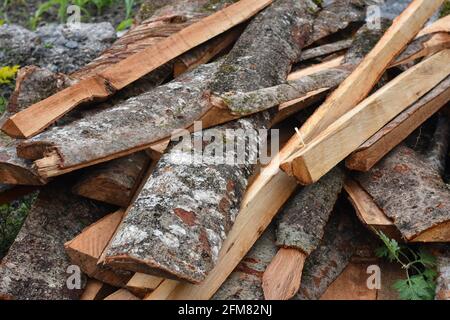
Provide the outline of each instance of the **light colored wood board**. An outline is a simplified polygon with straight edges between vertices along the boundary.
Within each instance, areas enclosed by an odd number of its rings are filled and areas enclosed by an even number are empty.
[[[383,73],[387,68],[393,59],[400,53],[419,31],[422,26],[437,9],[442,4],[443,0],[414,0],[402,14],[395,19],[392,25],[383,36],[377,44],[352,73],[328,98],[302,126],[299,131],[300,135],[294,135],[286,147],[285,153],[292,155],[303,147],[303,143],[309,142],[318,135],[340,117],[352,109],[368,95]],[[281,168],[290,174],[292,173],[292,158],[285,160]]]
[[[367,268],[369,264],[350,262],[341,274],[328,288],[319,300],[377,300],[377,289],[369,289],[367,285],[367,280],[369,276],[367,273]]]
[[[285,163],[291,163],[292,172],[302,184],[310,184],[316,181],[330,170],[401,112],[411,105],[449,75],[450,71],[450,49],[446,49],[401,74],[350,111],[338,119],[302,149],[291,156]]]
[[[350,169],[365,172],[369,170],[391,150],[408,136],[423,123],[446,104],[450,99],[450,78],[448,78],[440,84],[416,103],[407,109],[395,118],[364,143],[346,159],[346,167]]]
[[[295,80],[305,76],[309,75],[328,69],[337,67],[341,65],[343,61],[345,55],[341,55],[331,60],[310,66],[306,68],[303,68],[293,72],[288,76],[287,80]]]
[[[450,14],[446,16],[441,18],[423,29],[418,33],[417,38],[422,36],[424,35],[441,32],[450,32]]]
[[[391,66],[395,66],[408,63],[420,58],[431,55],[442,50],[450,47],[450,33],[437,33],[432,35],[429,39],[421,43],[419,47],[415,47],[412,51],[407,50],[392,63]]]
[[[205,63],[211,60],[211,59],[227,49],[236,41],[242,32],[242,27],[237,27],[215,38],[195,49],[191,51],[184,54],[176,59],[173,69],[174,77],[176,77],[196,67],[201,64]]]
[[[300,287],[303,267],[307,255],[298,250],[290,248],[280,248],[275,256],[265,271],[263,275],[262,285],[265,299],[268,300],[287,300],[292,298],[298,291]]]
[[[165,279],[141,273],[135,273],[131,279],[128,282],[125,287],[125,288],[131,292],[135,295],[143,298],[157,288],[161,283]]]
[[[105,298],[104,300],[140,300],[140,299],[127,290],[123,289],[120,289]]]
[[[136,53],[102,71],[95,76],[85,79],[74,85],[59,92],[52,96],[33,105],[10,118],[1,129],[11,136],[25,138],[35,135],[65,114],[82,103],[94,100],[104,99],[164,64],[195,47],[207,41],[237,25],[245,21],[270,4],[274,0],[241,0],[189,26],[157,43],[151,47]]]

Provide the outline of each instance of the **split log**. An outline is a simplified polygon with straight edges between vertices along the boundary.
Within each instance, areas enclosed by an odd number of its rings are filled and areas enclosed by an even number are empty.
[[[276,253],[276,249],[274,232],[274,228],[269,226],[267,229],[256,242],[252,248],[235,269],[212,298],[214,300],[263,300],[264,298],[262,284],[262,277],[264,271]]]
[[[447,77],[450,73],[450,49],[446,49],[401,74],[350,111],[338,119],[313,140],[307,142],[306,146],[292,155],[284,164],[289,164],[290,170],[302,184],[309,184],[314,182],[343,160],[357,148],[390,121]],[[397,92],[405,92],[400,97]],[[389,108],[379,109],[389,104]]]
[[[295,172],[293,167],[298,167],[298,154],[296,154],[305,144],[309,144],[311,140],[320,134],[335,121],[340,117],[351,110],[369,94],[373,87],[378,81],[392,60],[405,48],[408,43],[419,31],[422,26],[437,9],[442,4],[443,0],[428,1],[430,0],[415,0],[409,6],[394,22],[377,44],[352,73],[316,111],[300,129],[299,134],[292,137],[291,142],[287,144],[287,149],[282,152],[287,155],[280,167],[289,174],[295,175],[301,180],[306,180]]]
[[[190,1],[178,1],[183,3],[179,5],[166,7],[153,17],[134,28],[119,39],[99,57],[81,69],[71,74],[70,78],[62,74],[55,74],[45,69],[33,67],[26,67],[19,71],[15,90],[11,98],[5,118],[55,93],[80,80],[93,75],[137,52],[151,46],[174,33],[195,22],[207,14],[204,10],[205,3],[210,0]],[[9,149],[5,150],[5,154],[0,163],[0,181],[18,184],[41,184],[46,181],[38,176],[36,171],[32,166],[32,162],[19,159],[14,151]],[[168,63],[147,75],[126,88],[107,103],[101,104],[97,109],[106,108],[127,98],[149,90],[163,82],[172,72],[172,63]],[[219,44],[223,36],[219,36],[187,53],[187,55],[200,56],[204,59],[213,57],[217,50],[213,47]],[[97,173],[95,168],[91,170],[91,174],[103,177],[114,174],[115,170],[128,160],[133,162],[133,158],[119,160],[100,167]],[[155,158],[161,152],[159,146],[155,146],[151,151]],[[210,11],[218,9],[222,6],[215,6]],[[89,112],[81,116],[90,117]],[[229,32],[223,35],[229,38]],[[235,34],[236,30],[230,32]],[[228,0],[222,3],[227,4]]]
[[[324,231],[324,238],[320,245],[307,259],[304,266],[302,280],[300,288],[294,299],[307,300],[315,300],[319,299],[330,285],[341,273],[345,269],[359,244],[363,242],[361,239],[361,231],[358,225],[347,212],[343,212],[338,209],[331,217]]]
[[[450,100],[450,77],[447,78],[423,97],[395,118],[364,143],[346,159],[346,167],[350,169],[364,172],[368,171],[390,151],[408,136],[416,129]]]
[[[273,1],[269,0],[241,0],[197,22],[166,38],[152,46],[136,53],[107,68],[94,76],[89,77],[70,87],[32,106],[8,119],[2,129],[10,135],[18,137],[29,137],[42,131],[57,119],[82,103],[96,101],[108,98],[118,91],[178,56],[203,43],[250,18]],[[152,59],[146,59],[149,55]]]
[[[149,291],[154,290],[155,277],[139,274],[135,274],[122,270],[115,270],[105,266],[97,264],[105,248],[119,225],[124,213],[122,209],[106,216],[87,227],[79,234],[74,238],[64,244],[66,252],[72,262],[80,267],[82,271],[92,278],[97,279],[105,283],[118,287],[126,287],[130,292]],[[139,279],[140,285],[136,284]]]
[[[416,37],[422,37],[423,35],[437,33],[445,32],[449,33],[450,31],[450,15],[446,15],[448,16],[443,17],[436,21],[432,24],[426,27],[421,31],[419,33]]]
[[[214,57],[226,51],[234,44],[241,34],[243,30],[242,26],[237,26],[231,30],[209,41],[200,47],[205,47],[204,50],[200,50],[196,49],[190,51],[182,55],[174,61],[173,72],[175,78],[182,74],[195,68],[196,67],[209,61]]]
[[[438,274],[435,300],[450,300],[450,250],[448,246],[445,246],[438,251],[437,256],[437,268]]]
[[[192,164],[189,160],[193,146],[184,149],[174,148],[161,158],[148,182],[122,222],[107,251],[105,263],[120,268],[185,280],[195,283],[202,281],[217,262],[220,250],[227,234],[233,224],[250,177],[255,169],[255,163],[252,155],[257,155],[256,145],[245,146],[246,158],[242,164],[210,164],[204,161]],[[208,88],[214,92],[237,90],[249,90],[282,82],[286,79],[292,63],[298,58],[302,46],[309,33],[313,19],[307,4],[295,2],[291,0],[283,0],[277,2],[268,8],[251,22],[227,57],[222,63]],[[241,119],[221,127],[209,129],[203,136],[193,134],[193,138],[197,140],[202,152],[206,151],[207,157],[214,157],[209,152],[223,148],[223,141],[227,136],[227,129],[253,130],[267,128],[270,123],[270,117],[266,112],[248,119]],[[176,164],[176,159],[187,159],[188,162]],[[242,137],[236,136],[239,144],[244,146]],[[263,64],[262,61],[271,61],[270,65]],[[209,141],[212,136],[217,138],[213,141]],[[276,52],[277,58],[272,57]]]
[[[98,219],[112,208],[70,194],[69,182],[65,181],[58,183],[51,183],[41,191],[15,241],[0,266],[0,295],[7,296],[18,299],[42,299],[46,300],[75,299],[80,298],[85,281],[81,272],[80,278],[81,288],[69,289],[66,282],[71,274],[66,270],[71,264],[64,251],[63,244],[77,234],[87,225]]]
[[[297,184],[294,178],[288,176],[282,172],[274,176],[272,172],[278,169],[278,161],[272,160],[270,164],[262,169],[257,178],[255,179],[246,192],[240,211],[236,218],[235,224],[228,235],[220,252],[219,259],[215,267],[209,274],[203,282],[197,285],[184,283],[176,284],[169,289],[160,286],[151,294],[146,299],[150,299],[155,296],[163,296],[167,299],[172,299],[183,300],[187,299],[194,300],[201,300],[210,299],[236,267],[260,236],[261,230],[265,230],[275,215],[287,200],[297,188]],[[269,174],[272,178],[268,180],[264,179]],[[165,280],[163,284],[169,281],[173,284],[173,280]],[[266,196],[270,193],[270,197]]]
[[[53,73],[48,70],[34,66],[27,66],[19,70],[16,81],[15,89],[11,97],[5,112],[0,123],[8,117],[24,109],[28,106],[70,85],[71,81],[67,76],[57,73]],[[8,137],[2,137],[1,146],[2,146],[0,158],[0,181],[7,184],[34,185],[42,185],[46,183],[46,180],[39,176],[37,172],[33,167],[33,163],[18,157],[16,153],[16,146],[18,142]]]
[[[76,194],[92,199],[108,203],[117,205],[121,207],[127,207],[129,204],[136,187],[141,180],[143,174],[151,161],[145,152],[139,152],[110,162],[104,163],[92,168],[89,168],[74,187],[72,191]]]
[[[422,57],[431,55],[440,51],[447,48],[450,48],[450,33],[437,33],[430,35],[425,35],[415,40],[411,43],[408,46],[396,59],[392,65],[394,66],[406,63]]]
[[[0,205],[7,204],[13,201],[33,192],[37,190],[38,188],[39,187],[31,186],[21,186],[7,185],[1,184],[0,187]]]
[[[37,161],[36,165],[42,168],[41,173],[45,176],[60,175],[90,165],[108,160],[143,149],[168,138],[176,130],[187,128],[193,131],[192,124],[195,120],[201,120],[204,129],[246,115],[250,112],[233,114],[226,110],[214,106],[210,101],[208,91],[195,99],[185,101],[186,97],[181,93],[182,89],[178,85],[170,84],[159,88],[118,105],[111,109],[91,117],[89,123],[81,121],[61,128],[56,128],[39,135],[18,147],[18,153],[23,157],[34,160],[44,158],[42,162]],[[237,73],[231,67],[224,64],[214,77],[225,83],[233,80],[231,74]],[[135,111],[137,120],[123,122],[125,109],[132,107]],[[232,87],[223,87],[212,84],[209,90],[214,93],[233,91]],[[96,153],[90,151],[89,156],[84,152],[79,150],[74,140],[84,141],[83,150],[87,149],[86,142],[92,146],[88,148]],[[144,107],[151,103],[161,116],[156,117],[153,111],[149,115],[149,109]],[[113,129],[107,132],[98,126],[106,124]],[[120,144],[112,142],[118,140],[120,134],[120,141],[127,137],[126,143]],[[236,91],[250,91],[257,88],[244,87]],[[265,71],[260,69],[251,71],[255,77],[257,72]],[[262,84],[259,88],[271,86],[268,82]],[[254,112],[261,111],[254,104]],[[48,155],[56,149],[58,154]],[[139,133],[133,132],[139,128]],[[90,139],[85,139],[87,133]],[[175,114],[179,117],[168,116]],[[165,97],[160,97],[161,93]],[[117,134],[117,138],[113,138]]]
[[[399,241],[401,240],[401,236],[398,230],[393,223],[391,219],[387,217],[384,213],[373,200],[371,196],[355,181],[352,179],[348,178],[345,183],[344,187],[360,221],[372,231],[373,229],[381,231],[388,236]]]
[[[450,240],[449,191],[441,176],[439,170],[442,154],[445,155],[448,143],[448,122],[440,117],[433,147],[433,160],[425,159],[410,149],[404,146],[399,146],[367,173],[358,173],[355,178],[373,199],[386,216],[391,219],[400,232],[403,238],[409,241],[444,242]]]
[[[302,269],[306,258],[318,247],[324,234],[324,230],[344,182],[344,172],[337,168],[314,184],[302,189],[290,199],[280,214],[276,231],[276,244],[280,248],[277,255],[264,274],[263,284],[265,299],[286,300],[292,298],[300,288]]]
[[[97,262],[107,244],[108,243],[121,220],[123,215],[123,209],[111,214],[106,216],[86,228],[77,236],[64,244],[65,250],[72,263],[79,266],[84,273],[90,277],[111,285],[118,287],[124,287],[134,274],[121,270],[114,270],[106,266],[97,266]]]
[[[324,56],[344,50],[350,48],[351,45],[353,41],[352,39],[344,39],[346,40],[341,40],[336,42],[315,47],[310,49],[304,50],[301,56],[299,61],[303,61],[319,57]]]

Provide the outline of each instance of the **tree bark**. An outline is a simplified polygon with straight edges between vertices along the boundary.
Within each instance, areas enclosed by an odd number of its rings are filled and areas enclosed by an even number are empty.
[[[214,300],[264,300],[264,296],[262,286],[262,276],[267,266],[275,255],[277,249],[275,244],[274,227],[269,226],[252,248],[212,298]]]
[[[18,148],[18,152],[21,157],[33,160],[44,158],[50,151],[55,151],[51,166],[47,168],[48,161],[37,163],[38,167],[42,166],[41,174],[45,176],[57,175],[110,159],[142,149],[169,137],[171,133],[177,130],[190,127],[195,120],[202,120],[204,129],[260,110],[254,104],[252,109],[243,113],[237,111],[235,115],[225,109],[217,108],[209,102],[210,94],[222,94],[229,91],[245,92],[274,85],[267,81],[261,81],[261,77],[267,76],[268,61],[276,61],[273,54],[292,56],[292,50],[267,52],[272,46],[264,48],[258,48],[264,56],[271,58],[246,69],[240,68],[239,64],[231,65],[225,61],[218,72],[210,78],[216,78],[207,91],[187,104],[179,88],[171,87],[176,96],[168,97],[166,91],[162,93],[159,88],[124,102],[93,116],[87,121],[78,121],[64,127],[51,129],[21,144]],[[232,86],[233,81],[243,76],[249,77],[248,83],[236,90]],[[245,45],[248,52],[257,49],[251,47],[252,43],[248,40],[239,48],[234,47],[232,52],[239,52]],[[126,110],[132,107],[135,115],[127,121]],[[328,15],[318,17],[315,21],[319,24]],[[252,82],[261,82],[260,87],[253,87]],[[154,107],[150,112],[147,106],[150,102]],[[82,149],[76,141],[84,140]],[[260,41],[271,36],[263,34]],[[180,99],[173,101],[178,95]],[[140,129],[136,135],[136,127]],[[86,153],[86,148],[92,152]],[[118,143],[121,139],[125,143]],[[339,6],[335,10],[343,8]]]
[[[334,280],[338,277],[348,264],[358,245],[361,243],[359,226],[353,217],[346,212],[337,211],[333,213],[326,227],[323,240],[319,247],[307,258],[303,271],[302,281],[300,289],[294,299],[307,300],[318,300]]]
[[[450,249],[448,245],[444,245],[436,251],[437,260],[437,268],[438,274],[435,300],[450,300]]]
[[[242,197],[255,166],[247,156],[243,165],[227,165],[200,163],[173,164],[174,160],[189,157],[191,149],[180,152],[180,148],[173,148],[163,156],[121,225],[106,252],[106,263],[112,265],[137,271],[181,279],[196,283],[200,282],[214,266],[220,249],[239,209]],[[227,57],[222,63],[207,89],[216,92],[235,90],[252,90],[284,81],[289,73],[291,64],[298,58],[302,46],[308,37],[313,19],[305,3],[287,0],[276,2],[252,21]],[[220,138],[211,143],[206,136],[213,133],[226,138],[226,129],[259,129],[268,127],[271,118],[266,112],[247,119],[242,119],[204,132],[201,149],[212,150],[223,143]],[[248,155],[255,154],[256,150],[251,147],[244,152]]]
[[[436,167],[440,168],[442,158],[441,155],[445,153],[448,136],[448,120],[440,118],[432,149],[429,155],[433,155],[432,159],[422,157],[406,146],[400,145],[368,172],[356,174],[356,178],[364,189],[370,194],[375,202],[393,222],[406,240],[412,241],[423,233],[438,230],[440,225],[445,225],[450,219],[450,193],[439,172]],[[440,237],[439,231],[433,236]]]
[[[309,255],[318,247],[324,234],[324,229],[333,210],[336,201],[342,189],[345,177],[343,172],[340,168],[336,168],[315,184],[305,187],[300,190],[292,197],[278,216],[277,234],[277,246],[288,248],[295,248]]]
[[[326,44],[319,46],[303,51],[299,61],[303,61],[324,56],[343,50],[347,49],[352,45],[353,39],[344,39],[346,40],[342,40],[327,44]]]
[[[66,270],[71,264],[64,250],[64,243],[82,231],[83,228],[92,223],[111,210],[112,208],[72,195],[67,187],[70,182],[63,181],[50,184],[41,191],[15,241],[0,266],[0,295],[11,298],[31,300],[38,299],[50,300],[57,299],[76,299],[80,297],[85,280],[82,274],[80,289],[68,289],[66,282],[70,275]]]

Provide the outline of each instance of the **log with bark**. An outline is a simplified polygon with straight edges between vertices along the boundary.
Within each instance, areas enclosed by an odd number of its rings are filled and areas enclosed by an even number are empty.
[[[251,159],[257,152],[253,145],[245,149],[246,158],[244,164],[208,164],[207,162],[174,164],[176,159],[189,159],[192,149],[182,150],[177,146],[162,157],[144,188],[124,219],[106,252],[105,262],[111,265],[132,270],[185,280],[196,283],[203,280],[216,263],[224,240],[234,221],[250,177],[254,171],[255,159]],[[302,46],[310,33],[313,17],[307,7],[314,8],[310,3],[300,3],[289,0],[283,0],[275,3],[260,14],[251,22],[225,60],[220,64],[219,68],[207,89],[216,92],[235,90],[249,90],[279,83],[285,80],[292,64],[298,58]],[[204,132],[203,136],[193,134],[202,151],[219,149],[223,143],[227,129],[253,130],[267,128],[270,123],[270,117],[266,112],[248,119],[244,119]],[[213,133],[216,141],[208,141]],[[276,52],[277,58],[272,57]]]
[[[305,147],[294,153],[284,162],[292,172],[302,184],[311,184],[325,174],[354,151],[363,143],[398,115],[446,78],[450,73],[450,49],[445,49],[404,72],[359,104],[355,108],[338,119],[316,137],[306,143]],[[406,92],[400,97],[397,92]],[[389,108],[384,107],[389,104]]]
[[[450,77],[448,77],[414,104],[401,113],[369,139],[365,142],[346,159],[346,167],[353,170],[362,171],[368,171],[390,151],[408,136],[423,123],[446,104],[450,99]]]
[[[311,254],[307,259],[303,268],[302,282],[299,290],[293,299],[308,300],[315,300],[319,299],[330,285],[341,273],[347,266],[359,245],[364,242],[361,237],[361,231],[360,226],[347,211],[340,209],[333,213],[324,231],[324,237],[320,245]]]
[[[319,245],[324,234],[324,230],[344,182],[344,173],[340,168],[336,168],[316,183],[299,190],[289,201],[279,215],[276,236],[276,243],[279,249],[276,256],[264,273],[263,284],[265,299],[286,300],[291,298],[296,294],[300,287],[303,265],[306,259]]]
[[[392,60],[400,53],[419,31],[422,26],[437,9],[442,4],[442,0],[431,1],[427,0],[415,0],[410,5],[394,22],[377,44],[352,73],[325,102],[305,124],[301,127],[298,135],[294,135],[283,152],[286,156],[282,163],[281,168],[289,174],[297,176],[301,180],[309,180],[302,177],[302,172],[298,173],[293,170],[301,164],[297,165],[298,153],[306,143],[307,144],[340,117],[351,110],[369,94],[373,87],[378,81]]]
[[[58,299],[76,299],[80,297],[86,280],[81,272],[80,277],[80,287],[76,288],[76,279],[74,280],[75,288],[69,288],[67,284],[72,271],[67,268],[72,265],[64,250],[64,243],[72,238],[88,225],[101,217],[111,209],[110,207],[70,194],[70,181],[60,181],[48,185],[40,193],[32,207],[15,241],[0,266],[0,295],[17,299]]]
[[[214,300],[263,300],[264,296],[262,286],[262,277],[264,271],[276,253],[276,249],[274,232],[274,228],[269,226],[250,250],[212,298]]]
[[[16,88],[10,100],[8,108],[8,113],[3,116],[4,120],[15,113],[55,93],[80,80],[93,75],[139,51],[145,49],[198,20],[205,15],[204,6],[207,0],[191,1],[175,0],[171,5],[165,7],[152,17],[125,34],[100,56],[92,62],[72,74],[68,77],[62,74],[55,74],[47,70],[35,67],[27,67],[20,71],[16,83]],[[31,162],[20,159],[12,150],[16,148],[14,144],[9,148],[4,150],[4,155],[0,162],[0,181],[17,184],[41,184],[45,182],[43,178],[39,177]],[[168,63],[129,86],[107,102],[100,105],[97,109],[107,108],[127,98],[149,90],[160,84],[171,75],[173,63]],[[216,38],[190,51],[185,55],[195,57],[200,56],[204,59],[212,58],[217,52],[215,46],[221,46],[221,41],[226,37],[228,42],[232,36],[236,36],[237,31],[232,29],[231,36],[227,33]],[[114,175],[118,168],[123,168],[123,163],[127,161],[133,161],[133,157],[122,159],[96,169],[91,169],[92,176],[99,175],[103,177]],[[105,200],[109,200],[101,195],[110,190],[102,190],[103,185],[97,185],[98,194]],[[159,146],[155,146],[152,152],[160,153]],[[86,117],[92,116],[88,112],[77,116]],[[173,5],[180,1],[180,5]],[[222,5],[228,4],[227,0]],[[134,186],[128,185],[129,189]],[[217,5],[217,9],[222,7]],[[87,181],[92,182],[92,178]],[[134,179],[138,179],[137,175]]]
[[[158,42],[150,47],[133,54],[113,65],[92,76],[82,80],[76,84],[32,106],[8,119],[1,129],[10,135],[18,137],[29,137],[42,131],[59,118],[82,103],[97,101],[108,98],[112,95],[175,58],[197,46],[202,44],[250,18],[273,1],[271,0],[241,0],[203,19]],[[149,55],[153,59],[146,59]]]
[[[425,157],[418,154],[408,147],[401,145],[396,148],[369,172],[356,174],[355,178],[373,199],[378,206],[393,222],[400,232],[403,238],[409,241],[448,241],[450,237],[450,209],[450,193],[441,176],[443,166],[445,162],[448,143],[449,128],[448,119],[440,117],[430,150]]]
[[[93,116],[87,121],[80,121],[64,127],[52,129],[22,144],[18,149],[19,155],[25,158],[34,160],[39,159],[36,164],[42,168],[41,175],[50,176],[61,174],[139,150],[166,139],[176,130],[186,128],[193,130],[192,124],[196,120],[202,121],[202,127],[205,128],[247,115],[251,113],[261,111],[260,107],[254,104],[246,110],[232,110],[215,106],[211,101],[211,94],[200,88],[203,94],[194,100],[189,99],[190,95],[186,96],[182,93],[182,89],[176,84],[168,85],[159,88],[118,105],[111,109]],[[225,65],[219,72],[223,82],[230,80],[228,74],[233,74],[234,69]],[[129,108],[135,109],[135,116],[128,121],[122,121],[126,117],[122,114]],[[73,140],[84,140],[83,149],[89,144],[89,149],[97,152],[83,152]],[[234,90],[226,87],[222,88],[211,86],[210,91],[214,93],[223,93]],[[120,134],[122,140],[127,137],[126,144],[112,143],[117,140]],[[316,89],[323,88],[322,84],[316,81]],[[146,105],[150,103],[154,106],[150,112]],[[263,83],[260,88],[272,86],[268,83]],[[244,87],[237,91],[252,91]],[[111,129],[107,131],[103,130],[104,125]],[[140,132],[136,133],[137,128],[140,128]],[[87,133],[90,139],[85,139]],[[298,95],[303,96],[304,92]]]

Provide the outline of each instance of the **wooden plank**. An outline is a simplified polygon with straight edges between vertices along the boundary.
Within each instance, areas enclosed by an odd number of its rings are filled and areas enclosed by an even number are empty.
[[[292,248],[280,248],[276,255],[267,268],[264,273],[262,286],[264,291],[264,296],[266,300],[287,300],[293,297],[298,291],[300,287],[301,279],[303,268],[307,255],[299,250]]]
[[[375,229],[381,231],[390,237],[401,241],[401,235],[393,223],[376,204],[368,193],[355,181],[349,178],[345,183],[344,188],[348,195],[349,199],[354,207],[357,215],[360,221],[371,230]]]
[[[125,287],[129,291],[138,297],[143,298],[157,288],[161,283],[165,279],[158,277],[141,273],[135,273],[131,279],[128,282]]]
[[[353,72],[333,93],[308,120],[299,130],[299,134],[293,136],[284,153],[291,155],[282,163],[281,168],[289,174],[293,174],[293,168],[296,157],[292,155],[296,153],[306,142],[307,144],[340,117],[352,109],[367,96],[384,72],[393,59],[405,48],[408,43],[419,31],[422,26],[444,1],[440,0],[414,0],[402,14],[394,20],[394,22],[378,43]]]
[[[351,155],[346,158],[346,167],[350,169],[365,172],[369,170],[389,152],[442,107],[450,100],[450,77],[447,77],[445,80],[406,110],[400,114],[354,151]]]
[[[134,54],[94,76],[83,80],[73,86],[69,87],[46,99],[31,106],[25,110],[14,115],[3,125],[2,130],[12,136],[26,138],[38,133],[65,114],[82,103],[96,101],[108,98],[116,92],[178,56],[218,35],[250,18],[273,1],[271,0],[242,0],[229,6],[218,12],[213,14],[144,50]]]
[[[340,275],[328,288],[325,293],[321,296],[320,300],[377,300],[377,289],[369,289],[367,285],[367,280],[369,276],[366,272],[369,265],[368,263],[359,263],[351,262]]]
[[[418,33],[417,38],[429,34],[437,33],[442,32],[450,32],[450,15],[446,15],[448,16],[443,17],[436,21],[432,24],[426,27]]]
[[[173,68],[173,72],[174,78],[200,65],[209,61],[214,57],[219,54],[227,50],[238,38],[241,34],[243,30],[242,26],[237,26],[231,30],[211,40],[204,44],[205,48],[204,50],[193,50],[184,54],[175,60]]]
[[[120,210],[108,215],[83,230],[83,232],[64,244],[65,249],[72,262],[80,267],[82,271],[90,277],[117,287],[124,287],[133,274],[129,272],[116,272],[109,268],[97,265],[98,260],[121,220],[124,212],[123,210]]]
[[[111,209],[98,203],[73,195],[70,191],[71,181],[65,180],[51,183],[43,188],[31,208],[26,219],[8,253],[3,259],[0,265],[0,296],[4,295],[23,300],[54,300],[77,299],[83,294],[82,288],[78,289],[68,290],[67,284],[68,278],[74,271],[67,268],[72,265],[64,250],[64,243],[73,237],[89,224],[99,219]],[[81,273],[81,283],[85,283],[85,275]]]
[[[397,77],[336,121],[314,139],[307,143],[305,147],[291,156],[285,163],[290,163],[291,173],[295,175],[302,184],[309,184],[316,181],[352,152],[396,116],[424,95],[450,74],[450,50],[446,49],[415,66]],[[404,93],[399,96],[399,92]]]

